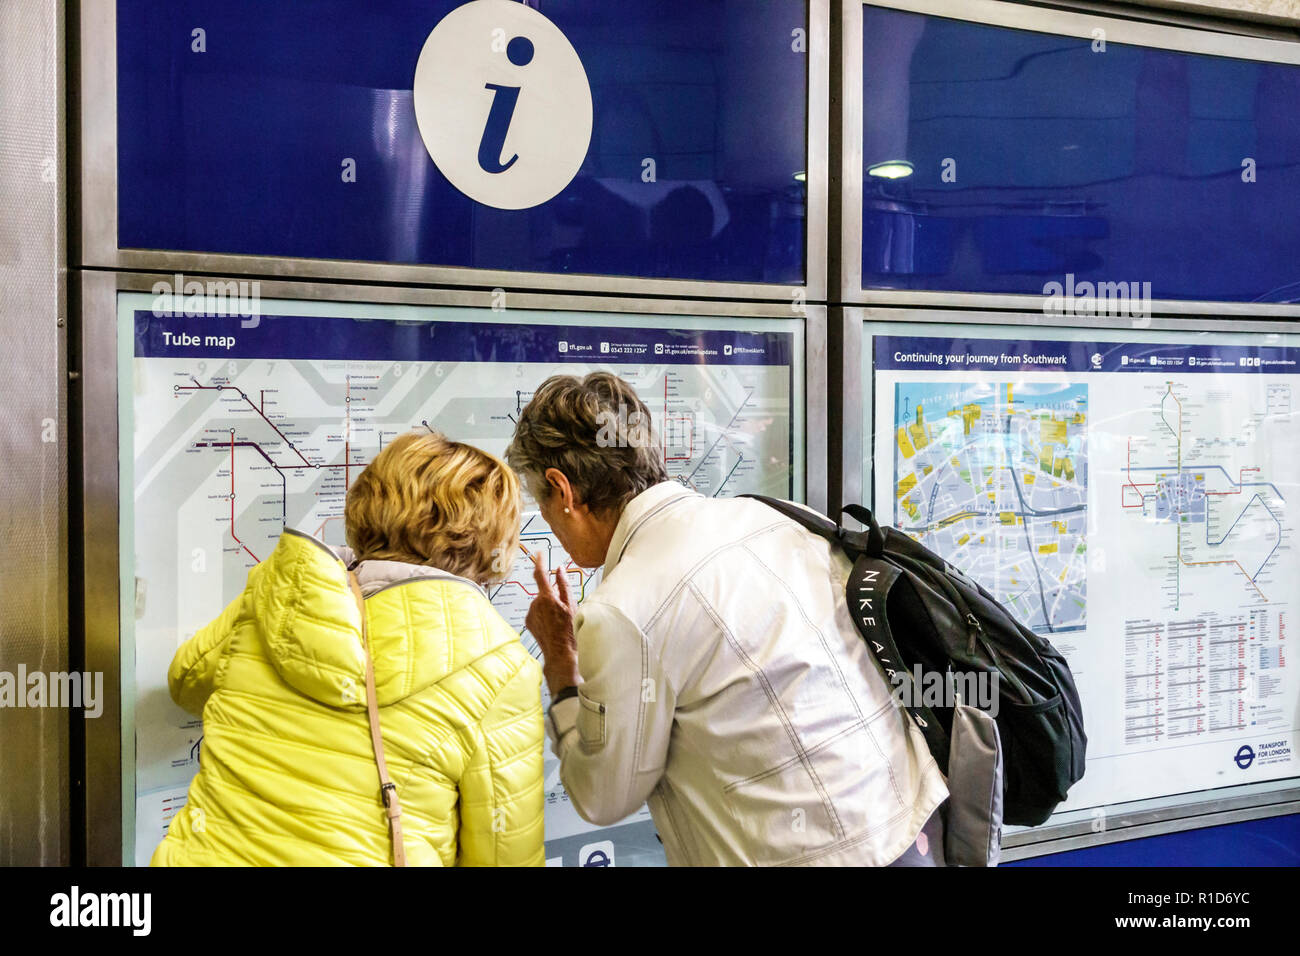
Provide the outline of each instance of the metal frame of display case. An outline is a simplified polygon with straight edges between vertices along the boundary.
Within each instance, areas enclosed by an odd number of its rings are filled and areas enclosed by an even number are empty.
[[[84,764],[71,767],[73,777],[84,774],[85,820],[77,819],[88,863],[116,865],[122,861],[122,810],[126,792],[121,763],[120,623],[117,293],[146,292],[178,271],[203,280],[260,278],[262,298],[489,307],[495,286],[511,290],[512,307],[558,310],[674,315],[804,318],[805,322],[805,498],[820,510],[863,499],[862,399],[862,339],[865,322],[945,322],[1069,326],[1080,321],[1044,315],[1040,296],[861,289],[862,93],[862,0],[838,0],[839,31],[831,37],[831,0],[809,0],[806,279],[804,286],[501,271],[322,259],[301,259],[118,248],[117,235],[116,0],[80,0],[69,8],[69,135],[73,141],[69,204],[72,278],[68,290],[74,323],[69,372],[78,376],[80,420],[68,422],[73,445],[73,494],[80,496],[80,523],[70,527],[72,549],[85,576],[71,583],[71,603],[85,615],[85,669],[105,673],[105,708],[100,720],[85,723]],[[1300,65],[1300,44],[1152,21],[1174,15],[1148,7],[1094,14],[991,0],[871,0],[875,6],[1084,38],[1101,25],[1112,42]],[[1003,842],[1006,860],[1300,811],[1300,788],[1294,780],[1187,794],[1176,802],[1143,801],[1106,808],[1106,825],[1100,832],[1088,811],[1060,815],[1041,827],[1009,834]],[[1156,300],[1149,329],[1224,330],[1215,316],[1232,316],[1231,331],[1300,333],[1300,305]],[[810,304],[802,315],[790,306],[802,293]],[[831,195],[829,148],[838,149]],[[840,100],[830,98],[833,74]]]
[[[862,381],[862,346],[866,322],[952,323],[1117,329],[1132,327],[1123,320],[1085,320],[1044,314],[1043,297],[1031,295],[863,289],[861,268],[863,175],[863,6],[868,5],[1017,29],[1088,38],[1096,27],[1104,28],[1109,41],[1179,51],[1300,65],[1300,43],[1226,31],[1245,24],[1208,23],[1187,27],[1187,19],[1167,10],[1128,5],[1096,13],[986,0],[840,0],[833,66],[838,72],[839,111],[832,121],[832,148],[839,151],[831,204],[832,228],[837,230],[839,257],[830,279],[844,306],[830,309],[832,465],[841,482],[830,490],[832,508],[862,500],[871,490],[862,486],[866,460],[862,426],[864,392],[872,383]],[[1003,858],[1007,861],[1161,834],[1300,812],[1300,778],[1262,784],[1232,787],[1105,807],[1102,827],[1090,810],[1058,814],[1041,827],[1015,831],[1005,837]],[[1300,333],[1300,304],[1160,300],[1150,303],[1154,317],[1146,328],[1182,331],[1226,331],[1221,317],[1231,317],[1230,331]]]
[[[5,8],[0,53],[5,72],[4,106],[0,110],[0,248],[5,249],[0,274],[0,313],[6,340],[0,364],[4,370],[6,478],[1,496],[7,527],[7,551],[0,608],[0,670],[12,679],[15,669],[78,671],[74,648],[76,620],[68,615],[70,496],[67,433],[72,424],[68,401],[74,390],[67,375],[66,168],[62,155],[66,145],[64,9],[61,3],[39,0]],[[73,853],[70,805],[77,781],[68,772],[80,727],[94,721],[83,716],[79,691],[76,706],[64,708],[51,696],[50,706],[15,707],[12,698],[0,712],[0,801],[4,833],[0,840],[0,866],[67,866]]]
[[[104,673],[104,712],[100,719],[86,724],[85,765],[73,771],[85,775],[85,860],[92,865],[119,865],[123,860],[123,810],[129,784],[133,799],[135,781],[125,779],[122,767],[122,718],[119,531],[120,512],[118,406],[118,293],[151,291],[155,282],[171,282],[172,276],[154,273],[83,271],[76,291],[81,322],[80,385],[84,412],[77,435],[80,457],[84,517],[81,527],[72,529],[74,547],[83,554],[84,578],[74,586],[72,598],[85,608],[85,669]],[[515,294],[510,297],[510,308],[564,312],[620,312],[662,315],[669,325],[673,315],[713,317],[798,318],[804,322],[804,496],[813,507],[825,509],[828,478],[826,471],[826,331],[824,306],[808,306],[805,314],[792,314],[788,305],[775,303],[654,300],[554,294]],[[267,280],[260,283],[260,298],[430,306],[493,307],[492,290],[434,289]]]
[[[826,302],[827,220],[828,187],[829,45],[830,0],[810,0],[807,4],[807,76],[805,282],[799,285],[640,278],[583,274],[523,272],[426,265],[120,248],[118,241],[116,0],[79,0],[79,47],[80,147],[80,219],[72,235],[80,241],[79,264],[88,267],[141,271],[160,270],[190,274],[254,275],[287,279],[418,284],[628,295],[783,301],[787,304],[801,296],[809,302]]]
[[[1016,830],[1003,837],[1003,859],[1008,861],[1168,833],[1300,812],[1300,777],[1102,806],[1100,815],[1092,807],[1058,814],[1037,828]],[[841,485],[831,491],[831,507],[837,511],[844,503],[870,502],[874,489],[865,487],[863,477],[869,469],[868,450],[863,447],[863,408],[872,381],[863,381],[863,345],[869,324],[968,324],[975,333],[982,326],[1012,325],[1024,328],[1083,328],[1114,332],[1133,329],[1131,319],[1097,319],[1081,323],[1078,318],[1046,315],[1038,312],[1006,312],[924,308],[852,307],[831,308],[829,322],[843,345],[830,373],[845,382],[842,391],[832,394],[831,420],[839,423],[832,441],[842,446]],[[1300,334],[1300,324],[1292,321],[1234,319],[1226,330],[1221,322],[1205,317],[1156,317],[1143,327],[1143,331],[1261,333]]]
[[[838,301],[849,304],[989,309],[1040,310],[1043,298],[1037,295],[918,290],[875,290],[862,288],[863,115],[863,6],[871,6],[1068,37],[1091,38],[1093,29],[1104,28],[1107,41],[1191,53],[1300,65],[1300,43],[1152,22],[1169,16],[1169,11],[1131,6],[1122,17],[992,0],[839,0],[838,60],[840,104],[831,148],[839,150],[839,167],[834,178],[839,185],[839,195],[832,198],[832,226],[838,220],[839,266]],[[1153,300],[1149,306],[1154,314],[1214,314],[1230,316],[1300,316],[1300,304],[1225,302],[1190,300]]]

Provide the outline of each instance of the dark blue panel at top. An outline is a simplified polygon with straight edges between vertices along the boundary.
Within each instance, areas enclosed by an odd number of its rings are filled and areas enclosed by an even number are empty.
[[[529,210],[507,211],[477,205],[449,184],[430,159],[417,130],[410,92],[417,59],[431,28],[458,3],[450,0],[118,0],[118,190],[120,247],[272,256],[367,260],[506,270],[750,282],[804,282],[804,187],[794,176],[805,171],[806,56],[791,34],[807,27],[803,0],[654,0],[632,4],[593,0],[535,0],[531,3],[563,31],[581,58],[593,91],[594,127],[586,160],[574,181],[553,200]],[[346,156],[357,160],[356,183],[342,182],[341,163]],[[645,158],[655,159],[657,183],[641,182]],[[204,29],[206,52],[192,52],[191,31]]]
[[[1300,67],[1150,49],[1107,41],[1103,52],[1092,41],[866,7],[864,25],[864,167],[894,159],[913,163],[913,175],[890,181],[864,174],[863,287],[1042,295],[1045,283],[1067,280],[1150,282],[1153,299],[1300,302]],[[1255,182],[1243,182],[1243,160],[1253,160]]]

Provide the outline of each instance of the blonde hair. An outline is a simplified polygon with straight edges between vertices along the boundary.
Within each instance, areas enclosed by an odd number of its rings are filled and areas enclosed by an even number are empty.
[[[522,505],[518,478],[500,459],[468,444],[451,441],[437,433],[408,432],[391,441],[360,474],[347,494],[345,508],[346,537],[358,560],[376,559],[401,561],[431,566],[483,583],[504,578],[518,549]]]

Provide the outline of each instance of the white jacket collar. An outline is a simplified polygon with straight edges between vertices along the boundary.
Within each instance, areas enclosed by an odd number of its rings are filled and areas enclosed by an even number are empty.
[[[642,524],[673,504],[688,497],[699,497],[698,493],[675,480],[668,480],[652,486],[633,498],[624,508],[611,539],[603,569],[603,574],[608,575],[620,560],[632,536]]]

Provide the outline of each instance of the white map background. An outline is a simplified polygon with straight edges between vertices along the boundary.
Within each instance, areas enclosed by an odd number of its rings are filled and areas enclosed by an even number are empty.
[[[1284,778],[1300,772],[1300,680],[1295,609],[1300,590],[1295,503],[1300,497],[1300,412],[1296,374],[1267,374],[1254,369],[1208,374],[1156,366],[1119,372],[1078,370],[1067,373],[880,370],[875,372],[874,488],[877,512],[916,526],[922,542],[960,565],[985,565],[975,576],[1005,601],[1016,596],[1006,572],[1027,568],[1043,543],[1064,541],[1056,553],[1077,556],[1053,566],[1066,580],[1043,576],[1047,606],[1061,612],[1053,597],[1079,598],[1078,612],[1043,628],[1040,602],[1008,601],[1016,614],[1067,656],[1080,690],[1088,740],[1088,770],[1060,809],[1067,811]],[[1001,524],[1004,512],[1025,510],[1006,469],[1018,461],[1021,482],[1028,471],[1052,475],[1045,502],[1026,499],[1037,511],[1068,509],[1063,534],[1055,514],[1033,519],[1026,550],[1026,528]],[[907,340],[917,351],[951,351],[946,340]],[[916,406],[924,406],[925,449],[915,449]],[[1054,466],[1067,447],[1075,476]],[[1161,356],[1180,356],[1175,344],[1160,342]],[[906,457],[899,448],[900,426],[914,453]],[[1145,342],[1130,349],[1139,359],[1154,348]],[[980,417],[961,421],[972,404],[980,404]],[[968,490],[977,480],[988,506]],[[1236,760],[1243,746],[1255,754],[1254,760]],[[1047,444],[1053,445],[1050,472],[1044,466]],[[1128,352],[1126,345],[1107,344],[1107,351]]]
[[[167,667],[178,646],[212,618],[242,589],[248,570],[271,551],[284,525],[343,544],[342,509],[346,487],[385,442],[412,428],[430,427],[501,456],[533,388],[553,374],[611,369],[632,382],[650,409],[668,471],[708,496],[758,492],[790,497],[791,427],[790,367],[782,366],[685,364],[642,365],[556,363],[234,360],[208,357],[134,359],[136,619],[135,623],[136,863],[145,864],[184,797],[201,755],[201,723],[172,704],[166,686]],[[528,501],[523,544],[542,553],[549,567],[566,567],[578,594],[588,593],[599,575],[575,567]],[[595,830],[576,815],[558,779],[558,763],[546,749],[547,842]],[[521,551],[506,582],[489,590],[493,604],[520,631],[534,589],[530,562]],[[535,655],[538,649],[526,633],[521,638]]]

